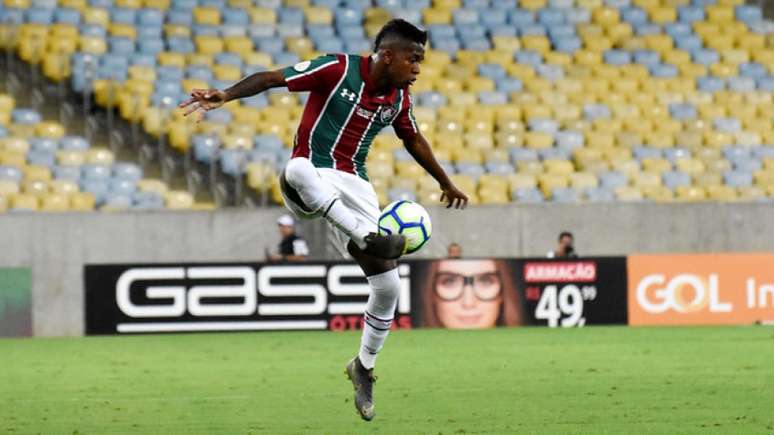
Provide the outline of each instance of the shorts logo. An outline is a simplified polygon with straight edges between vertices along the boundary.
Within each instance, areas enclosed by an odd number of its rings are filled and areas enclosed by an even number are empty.
[[[380,118],[383,123],[391,123],[393,119],[397,113],[397,111],[394,106],[390,106],[383,108],[380,112]]]
[[[312,62],[308,61],[303,61],[294,65],[293,69],[298,72],[302,72],[308,69]]]

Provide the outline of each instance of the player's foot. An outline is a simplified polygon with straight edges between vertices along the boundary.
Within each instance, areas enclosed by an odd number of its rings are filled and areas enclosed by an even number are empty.
[[[366,247],[363,251],[369,254],[384,259],[396,259],[405,253],[406,244],[406,240],[405,236],[398,234],[382,235],[375,233],[370,233],[363,239],[366,243]]]
[[[348,377],[352,382],[355,391],[354,398],[354,402],[357,412],[364,420],[368,421],[372,420],[375,414],[372,394],[373,384],[376,379],[373,375],[373,369],[367,369],[363,367],[357,355],[346,365],[346,373]]]

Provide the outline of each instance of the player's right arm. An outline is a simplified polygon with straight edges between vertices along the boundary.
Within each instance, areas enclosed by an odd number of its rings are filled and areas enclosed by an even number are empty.
[[[186,116],[196,112],[200,121],[207,111],[217,109],[227,102],[256,95],[271,88],[286,87],[292,92],[315,91],[322,90],[334,82],[345,72],[340,57],[336,55],[325,55],[310,61],[304,61],[292,66],[277,70],[256,73],[244,78],[232,86],[224,90],[210,89],[194,89],[191,94],[191,98],[180,104],[180,108],[187,108],[185,114]]]
[[[275,70],[269,71],[258,72],[244,78],[232,86],[224,90],[212,89],[194,89],[191,94],[191,98],[183,102],[178,106],[181,108],[187,108],[184,115],[186,116],[196,112],[198,120],[201,120],[204,115],[207,111],[216,109],[230,101],[248,97],[258,94],[272,88],[287,86],[283,70]]]

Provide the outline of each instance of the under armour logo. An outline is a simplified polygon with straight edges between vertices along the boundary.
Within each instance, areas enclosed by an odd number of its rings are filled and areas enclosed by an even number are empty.
[[[343,88],[340,95],[344,98],[348,99],[350,102],[354,102],[357,97],[357,94],[345,88]]]

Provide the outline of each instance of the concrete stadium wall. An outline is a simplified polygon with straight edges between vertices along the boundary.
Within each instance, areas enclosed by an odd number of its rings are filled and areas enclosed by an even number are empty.
[[[156,212],[101,214],[0,214],[0,266],[24,266],[32,268],[34,333],[38,336],[81,336],[84,330],[83,269],[84,264],[263,261],[265,247],[274,248],[280,239],[274,222],[284,209],[273,208],[257,210],[224,210],[216,212]],[[435,231],[429,246],[420,253],[422,257],[443,256],[448,242],[461,242],[465,256],[542,256],[554,246],[558,232],[566,229],[575,232],[577,251],[583,255],[619,255],[637,252],[673,252],[774,251],[774,204],[675,204],[614,204],[560,205],[531,205],[475,208],[464,210],[430,209]],[[335,252],[327,243],[327,229],[323,220],[301,224],[301,232],[308,238],[313,258],[336,258]]]

